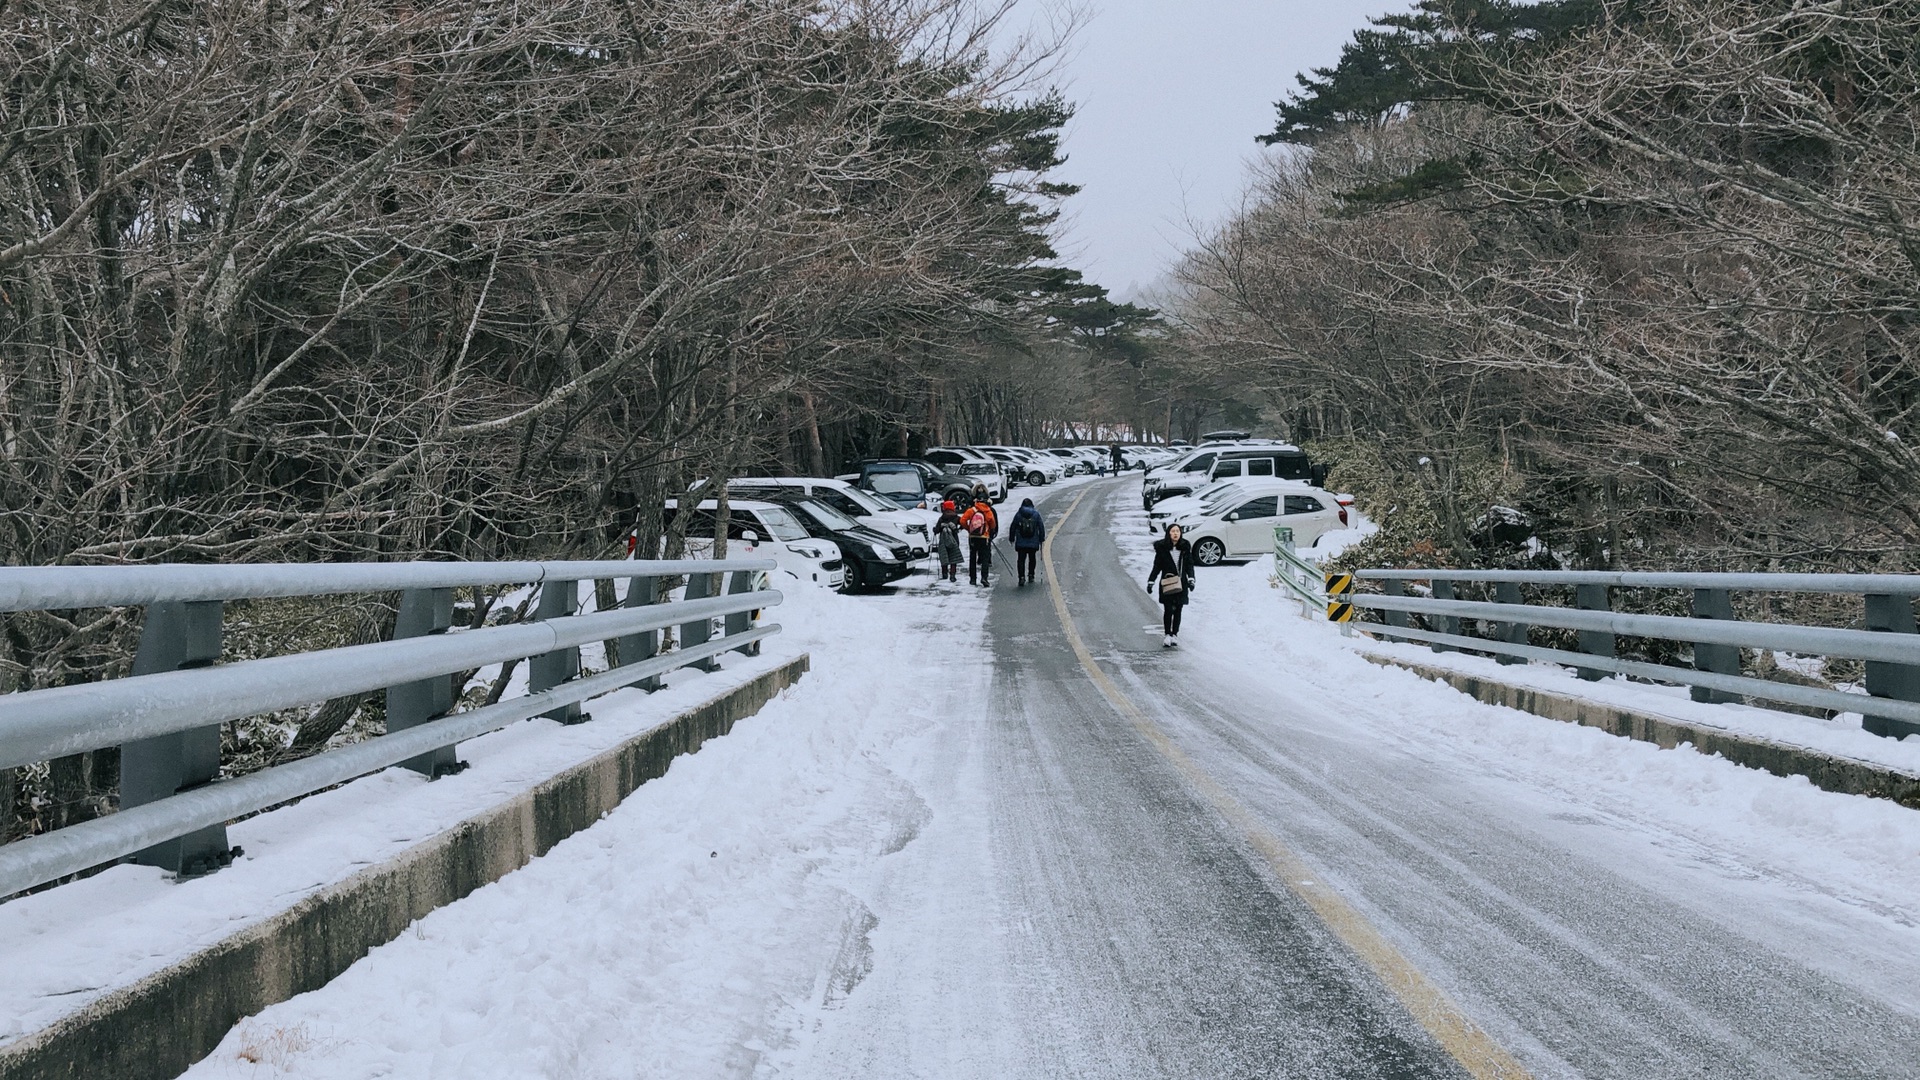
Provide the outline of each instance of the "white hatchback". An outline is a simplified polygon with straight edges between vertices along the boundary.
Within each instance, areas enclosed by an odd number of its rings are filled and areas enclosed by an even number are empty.
[[[1238,486],[1216,493],[1211,501],[1178,519],[1185,539],[1192,545],[1195,562],[1203,566],[1250,559],[1273,552],[1275,526],[1292,527],[1296,549],[1312,547],[1322,535],[1348,527],[1349,513],[1339,497],[1320,489],[1296,482],[1283,486],[1270,482],[1260,485]]]

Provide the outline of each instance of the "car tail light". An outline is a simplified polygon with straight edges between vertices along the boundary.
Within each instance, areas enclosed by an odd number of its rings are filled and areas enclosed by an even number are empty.
[[[1338,509],[1339,522],[1344,526],[1349,524],[1349,518],[1348,511],[1345,505],[1340,505]]]

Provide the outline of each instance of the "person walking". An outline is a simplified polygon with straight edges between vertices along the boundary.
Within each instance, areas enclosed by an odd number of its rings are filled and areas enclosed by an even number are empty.
[[[1195,585],[1191,559],[1191,546],[1182,535],[1183,529],[1177,524],[1170,524],[1163,538],[1154,542],[1154,558],[1147,585],[1150,594],[1157,586],[1163,611],[1163,647],[1176,647],[1181,623],[1181,614]]]
[[[975,487],[973,505],[963,517],[969,539],[969,583],[985,586],[990,584],[991,544],[998,534],[998,523],[985,486],[981,484]]]
[[[1010,523],[1008,534],[1016,553],[1017,584],[1022,587],[1036,579],[1037,553],[1044,543],[1046,532],[1044,521],[1031,498],[1026,498]]]
[[[934,527],[936,546],[940,563],[941,579],[957,583],[957,571],[962,558],[962,537],[965,531],[954,502],[948,499],[942,503],[940,517]]]
[[[1113,444],[1110,448],[1111,466],[1113,474],[1117,476],[1123,472],[1125,461],[1121,448],[1118,444]]]

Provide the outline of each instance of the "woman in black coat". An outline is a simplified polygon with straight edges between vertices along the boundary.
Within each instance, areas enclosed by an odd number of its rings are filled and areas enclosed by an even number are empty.
[[[1194,587],[1191,547],[1183,537],[1181,527],[1175,524],[1168,526],[1165,537],[1154,542],[1154,559],[1148,582],[1149,593],[1159,587],[1159,596],[1163,609],[1164,647],[1176,647],[1182,611]],[[1179,583],[1169,590],[1170,579]]]

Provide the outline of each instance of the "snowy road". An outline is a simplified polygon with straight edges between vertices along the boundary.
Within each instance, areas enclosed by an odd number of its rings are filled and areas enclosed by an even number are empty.
[[[1126,481],[1056,489],[1042,504],[1052,522],[1079,500],[1050,547],[1066,622],[1046,587],[978,592],[923,583],[886,597],[800,599],[790,623],[815,652],[815,674],[793,695],[649,784],[606,820],[520,872],[431,917],[335,982],[244,1023],[195,1074],[331,1077],[1439,1077],[1496,1075],[1516,1060],[1537,1077],[1906,1077],[1920,1057],[1919,813],[1484,706],[1358,659],[1328,628],[1291,619],[1252,567],[1204,574],[1178,651],[1162,650]]]

